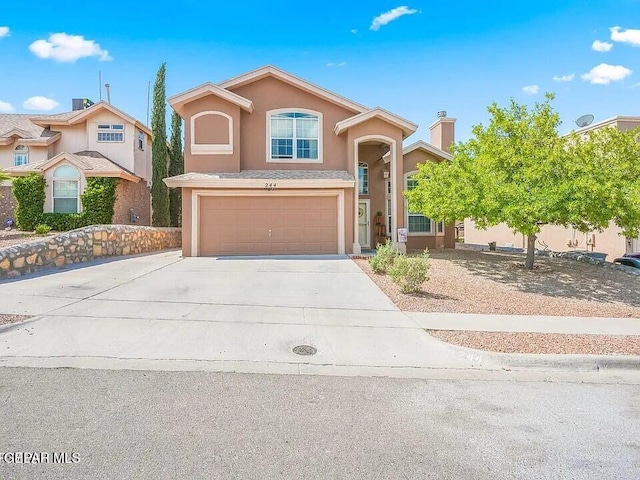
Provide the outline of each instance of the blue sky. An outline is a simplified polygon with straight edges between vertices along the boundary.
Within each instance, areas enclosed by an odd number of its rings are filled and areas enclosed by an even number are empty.
[[[429,139],[428,127],[441,109],[457,119],[457,141],[469,138],[472,125],[487,121],[486,106],[495,101],[504,105],[512,96],[519,102],[542,100],[544,91],[556,92],[555,106],[563,120],[562,132],[576,128],[572,122],[582,114],[592,113],[598,121],[616,115],[640,115],[640,0],[539,0],[534,2],[498,1],[385,1],[351,2],[326,0],[322,2],[204,2],[192,0],[173,2],[139,0],[135,6],[60,0],[35,4],[26,2],[3,9],[0,19],[0,110],[22,113],[45,111],[25,109],[25,102],[33,108],[52,107],[50,113],[69,110],[72,97],[99,98],[98,71],[102,72],[103,83],[110,82],[112,103],[145,122],[147,86],[162,61],[167,61],[167,94],[172,95],[207,81],[217,82],[269,63],[366,105],[383,107],[418,123],[421,129],[408,140]]]

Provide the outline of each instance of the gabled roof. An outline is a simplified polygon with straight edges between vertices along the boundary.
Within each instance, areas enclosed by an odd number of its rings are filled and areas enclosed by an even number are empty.
[[[257,69],[217,84],[220,88],[228,90],[248,84],[270,76],[301,89],[328,101],[358,113],[365,112],[368,108],[310,82],[300,78],[271,65],[267,65]]]
[[[452,156],[451,154],[432,145],[422,140],[419,140],[403,148],[403,156],[413,151],[417,150],[421,150],[425,152],[446,160],[452,160]]]
[[[60,138],[60,133],[46,129],[41,126],[35,124],[30,120],[29,115],[19,114],[0,114],[0,145],[6,145],[14,142],[16,137],[20,138],[21,143],[35,145],[49,145]]]
[[[129,115],[123,111],[104,101],[101,101],[85,109],[72,112],[66,112],[61,114],[32,116],[29,118],[34,124],[42,126],[57,125],[74,125],[82,122],[101,111],[106,110],[133,124],[151,137],[152,133],[148,127]]]
[[[225,89],[215,85],[210,82],[208,82],[194,88],[179,94],[173,96],[168,99],[168,102],[174,109],[184,104],[198,99],[210,94],[219,97],[236,105],[248,112],[252,114],[254,107],[252,101]]]
[[[338,122],[335,127],[335,131],[336,135],[340,135],[353,126],[363,123],[374,118],[378,118],[399,128],[403,131],[403,137],[407,137],[416,131],[419,126],[414,123],[379,107],[375,108]]]
[[[65,160],[72,164],[82,171],[87,177],[113,177],[122,178],[134,182],[138,182],[140,178],[128,170],[122,167],[98,152],[92,151],[84,151],[75,153],[63,152],[49,159],[15,167],[6,168],[5,172],[14,176],[24,176],[34,172],[37,173],[42,173]]]

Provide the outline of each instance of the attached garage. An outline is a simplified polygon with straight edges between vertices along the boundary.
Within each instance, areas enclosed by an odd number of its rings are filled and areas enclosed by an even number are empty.
[[[234,196],[213,196],[200,196],[199,214],[199,250],[199,256],[238,255],[317,254],[338,254],[338,205],[337,196],[276,196],[272,195]]]
[[[342,254],[346,254],[346,240],[353,233],[346,228],[351,222],[354,176],[345,171],[317,170],[244,170],[240,172],[203,173],[192,172],[165,179],[166,183],[170,188],[183,188],[183,256]]]

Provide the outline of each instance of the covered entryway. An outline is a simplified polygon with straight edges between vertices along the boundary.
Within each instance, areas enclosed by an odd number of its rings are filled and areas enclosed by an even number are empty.
[[[326,196],[278,196],[276,194],[249,196],[201,196],[199,208],[199,256],[293,254],[335,254],[339,252],[338,241],[338,203],[336,195]]]

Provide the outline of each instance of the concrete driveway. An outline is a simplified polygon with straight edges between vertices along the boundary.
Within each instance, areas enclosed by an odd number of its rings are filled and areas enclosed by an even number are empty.
[[[349,258],[340,256],[221,258],[181,258],[179,252],[165,252],[159,254],[129,258],[41,275],[11,282],[0,283],[0,313],[19,313],[38,316],[24,323],[0,327],[0,366],[23,366],[200,370],[288,373],[389,374],[420,368],[469,368],[481,366],[483,361],[458,348],[449,347],[427,335],[417,322],[398,310],[367,276]],[[315,356],[298,356],[291,351],[299,344],[313,345],[318,350]]]

